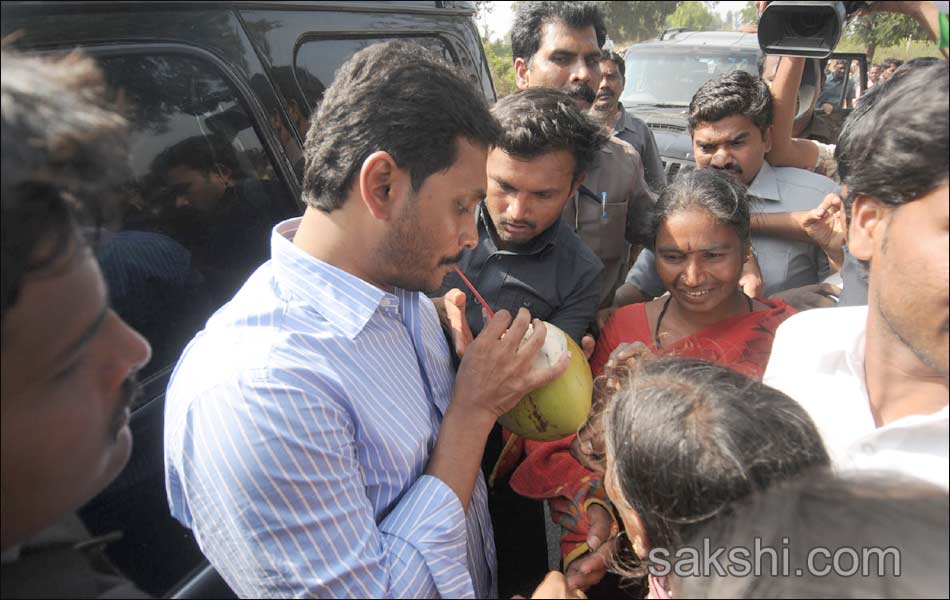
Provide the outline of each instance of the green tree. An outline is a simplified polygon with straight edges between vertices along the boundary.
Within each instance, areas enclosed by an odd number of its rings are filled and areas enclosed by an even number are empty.
[[[755,2],[752,0],[748,0],[745,6],[739,13],[739,21],[740,25],[753,25],[757,23],[759,15]]]
[[[667,27],[680,27],[695,31],[705,31],[716,30],[721,27],[721,23],[717,15],[711,11],[706,2],[691,0],[687,0],[679,3],[674,12],[666,18],[666,23]]]
[[[846,40],[863,46],[869,62],[873,61],[877,48],[882,47],[894,46],[909,40],[929,39],[926,34],[915,20],[908,16],[890,13],[874,13],[866,15],[861,15],[852,19],[846,30]]]
[[[598,2],[604,12],[608,33],[612,39],[622,45],[640,41],[657,36],[663,29],[664,20],[675,11],[679,2],[665,1],[644,1],[639,2],[619,1],[612,1]]]
[[[482,42],[491,73],[496,94],[499,98],[517,91],[517,87],[514,72],[512,53],[510,42],[510,38],[506,36],[506,40],[492,41],[486,36],[482,36]]]

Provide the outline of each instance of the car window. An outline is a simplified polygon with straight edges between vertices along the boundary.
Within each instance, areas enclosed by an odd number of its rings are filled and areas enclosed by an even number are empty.
[[[357,38],[331,39],[323,38],[306,41],[298,48],[295,58],[295,69],[296,83],[309,106],[305,108],[306,113],[300,121],[296,120],[302,139],[307,132],[303,129],[309,125],[309,112],[314,110],[322,98],[324,90],[332,82],[339,67],[355,53],[375,43],[390,41],[396,38],[370,37]],[[460,62],[445,41],[435,36],[400,38],[419,44],[453,65]]]
[[[185,54],[128,55],[98,57],[110,85],[124,95],[130,127],[130,159],[133,175],[126,185],[127,194],[118,219],[100,239],[99,261],[117,313],[147,337],[153,348],[153,359],[141,374],[145,377],[174,362],[185,345],[218,307],[227,302],[251,272],[269,258],[269,234],[274,223],[300,213],[287,188],[280,180],[258,134],[253,119],[236,92],[211,63]]]
[[[736,70],[744,70],[754,75],[758,73],[757,63],[758,53],[753,50],[748,51],[714,52],[647,51],[631,49],[626,54],[626,70],[625,85],[621,98],[624,105],[653,104],[687,106],[695,93],[706,81]]]

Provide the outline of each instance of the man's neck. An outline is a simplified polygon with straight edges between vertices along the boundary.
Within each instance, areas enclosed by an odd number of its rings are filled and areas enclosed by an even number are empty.
[[[354,243],[351,232],[363,230],[354,220],[355,216],[347,213],[345,209],[338,209],[328,213],[312,207],[307,207],[293,240],[294,245],[315,258],[350,274],[387,292],[393,292],[393,286],[379,280],[373,266],[376,262],[373,258],[373,243]]]
[[[622,108],[619,102],[616,102],[613,106],[602,110],[594,109],[592,112],[595,118],[612,132],[614,131],[622,115]]]
[[[876,425],[880,427],[907,416],[931,414],[948,405],[948,379],[924,363],[893,331],[873,301],[869,307],[866,336],[865,373],[870,408]]]

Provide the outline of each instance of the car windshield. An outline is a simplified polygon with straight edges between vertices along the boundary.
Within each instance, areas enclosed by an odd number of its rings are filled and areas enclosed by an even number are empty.
[[[626,67],[625,85],[621,98],[622,103],[627,106],[642,105],[667,106],[688,106],[692,97],[701,85],[708,80],[735,70],[743,70],[756,75],[758,54],[755,49],[743,49],[729,48],[720,52],[710,49],[693,47],[688,50],[682,48],[674,49],[669,48],[650,50],[631,48],[625,55]]]

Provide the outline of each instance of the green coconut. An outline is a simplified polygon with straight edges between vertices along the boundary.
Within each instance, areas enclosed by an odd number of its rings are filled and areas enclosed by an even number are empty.
[[[591,370],[583,352],[573,340],[559,328],[544,321],[547,332],[545,342],[535,361],[534,368],[539,369],[554,365],[565,352],[570,352],[570,362],[566,371],[557,379],[522,398],[514,408],[499,419],[500,423],[511,432],[527,439],[539,441],[553,441],[575,433],[586,420],[590,412],[593,386]]]

